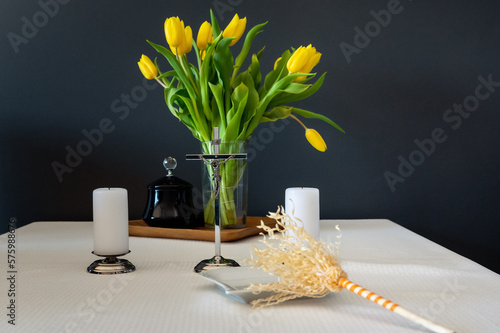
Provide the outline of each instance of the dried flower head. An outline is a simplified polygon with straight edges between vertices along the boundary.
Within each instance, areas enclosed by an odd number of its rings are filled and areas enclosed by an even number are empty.
[[[251,259],[247,260],[252,266],[279,277],[281,281],[268,284],[253,284],[248,288],[257,294],[261,292],[274,292],[273,296],[253,301],[252,305],[258,308],[276,304],[284,301],[301,297],[312,297],[317,298],[326,296],[328,293],[342,290],[338,280],[348,277],[346,273],[342,270],[333,249],[324,243],[317,240],[296,224],[288,215],[283,212],[283,207],[279,207],[276,213],[271,213],[267,216],[276,220],[276,225],[273,229],[261,222],[260,228],[267,232],[268,236],[261,232],[263,239],[260,241],[266,245],[262,250],[255,246],[251,252]]]

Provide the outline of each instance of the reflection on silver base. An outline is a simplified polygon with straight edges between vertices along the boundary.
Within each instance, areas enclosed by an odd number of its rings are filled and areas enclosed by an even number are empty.
[[[194,270],[196,273],[200,273],[201,271],[219,268],[226,267],[239,267],[240,265],[234,260],[230,259],[226,259],[221,256],[215,256],[212,258],[203,260],[195,266]]]
[[[129,261],[125,259],[120,259],[116,257],[121,256],[128,254],[112,255],[99,255],[92,252],[94,254],[100,256],[105,257],[105,259],[97,260],[92,263],[87,269],[88,272],[94,274],[102,274],[106,275],[115,274],[129,273],[135,271],[135,266]]]

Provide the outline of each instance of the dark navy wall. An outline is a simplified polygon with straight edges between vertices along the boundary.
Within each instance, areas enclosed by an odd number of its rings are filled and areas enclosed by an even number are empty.
[[[183,155],[200,150],[197,141],[166,109],[161,88],[143,79],[136,64],[141,54],[156,56],[145,40],[166,44],[162,26],[166,17],[179,16],[196,31],[213,8],[223,28],[235,13],[247,17],[249,26],[268,21],[265,31],[256,38],[253,52],[266,45],[262,66],[267,72],[284,49],[312,43],[323,55],[316,71],[328,73],[323,88],[311,98],[295,105],[328,115],[347,131],[344,135],[319,121],[308,120],[307,124],[321,132],[328,145],[327,153],[316,152],[303,138],[303,129],[294,121],[284,121],[258,129],[250,146],[254,156],[250,166],[250,215],[263,215],[284,202],[284,189],[293,186],[312,186],[321,189],[321,218],[387,218],[499,272],[500,240],[499,112],[500,94],[500,24],[497,19],[500,8],[498,1],[412,1],[408,0],[346,1],[266,1],[262,0],[150,1],[111,0],[103,1],[48,0],[34,1],[3,0],[0,5],[0,84],[1,232],[5,232],[11,218],[20,226],[38,220],[92,220],[91,194],[93,189],[106,186],[125,187],[129,192],[130,218],[139,218],[146,204],[146,185],[163,175],[162,159],[170,154],[179,160],[178,176],[200,186],[200,164],[183,160]],[[64,169],[56,174],[54,165]]]

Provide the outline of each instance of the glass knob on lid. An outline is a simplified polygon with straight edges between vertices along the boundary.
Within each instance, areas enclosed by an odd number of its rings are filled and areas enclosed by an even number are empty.
[[[176,167],[177,166],[177,162],[175,158],[171,157],[167,157],[169,158],[165,158],[163,162],[163,165],[167,171],[167,176],[173,176],[173,171]]]

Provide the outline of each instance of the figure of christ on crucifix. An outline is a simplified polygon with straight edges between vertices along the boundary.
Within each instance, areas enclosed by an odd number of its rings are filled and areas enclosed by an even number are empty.
[[[225,163],[231,159],[235,157],[232,155],[221,161],[221,160],[214,159],[210,161],[206,160],[203,155],[199,155],[200,159],[202,160],[213,168],[213,177],[212,177],[214,186],[213,190],[215,199],[219,199],[220,189],[221,178],[220,173],[220,165],[224,164]]]

